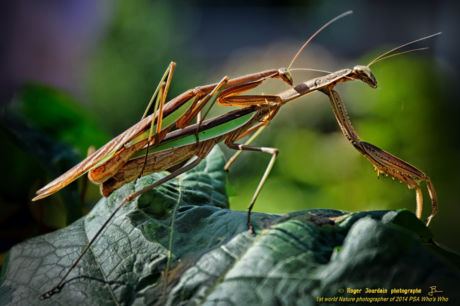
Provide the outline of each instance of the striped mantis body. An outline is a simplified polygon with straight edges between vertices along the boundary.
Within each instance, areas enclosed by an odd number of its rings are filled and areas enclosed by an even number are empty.
[[[252,231],[251,212],[259,194],[274,165],[278,152],[277,148],[251,146],[250,144],[270,122],[281,108],[288,102],[315,91],[320,91],[328,96],[335,116],[341,130],[354,147],[372,163],[378,174],[383,173],[403,182],[416,191],[417,209],[417,217],[421,219],[423,203],[421,183],[425,181],[432,204],[432,211],[426,223],[429,223],[437,211],[437,202],[436,193],[430,178],[421,171],[399,158],[369,143],[360,140],[348,117],[346,108],[338,94],[334,89],[337,84],[353,80],[361,80],[373,88],[377,87],[377,82],[369,66],[356,66],[350,69],[344,69],[294,85],[289,68],[269,70],[232,79],[225,77],[218,83],[198,87],[185,92],[164,105],[164,101],[173,67],[165,73],[167,80],[159,89],[160,95],[158,110],[115,138],[81,163],[37,192],[36,200],[46,197],[64,187],[79,176],[88,171],[90,179],[101,184],[101,193],[106,196],[124,184],[134,180],[141,175],[170,169],[174,167],[174,170],[151,185],[131,194],[120,203],[86,246],[57,285],[40,297],[48,298],[62,290],[68,276],[119,210],[139,196],[193,168],[206,156],[216,144],[223,142],[230,148],[238,151],[225,166],[228,170],[237,157],[239,152],[252,151],[270,154],[271,158],[249,204],[247,219],[248,228]],[[275,95],[245,95],[244,92],[257,87],[264,81],[271,78],[277,78],[293,87]],[[223,115],[205,120],[198,118],[196,123],[191,123],[210,100],[216,100],[220,105],[241,107]],[[175,112],[193,98],[192,105],[172,124],[165,127],[161,125],[162,119]],[[390,53],[398,49],[393,49],[375,60],[380,60],[395,55]],[[251,136],[243,145],[237,142],[247,136]],[[331,21],[326,26],[346,14],[342,14]],[[156,131],[152,134],[152,126],[156,126]]]
[[[101,195],[108,196],[113,190],[105,190],[103,183],[118,172],[134,153],[147,147],[160,143],[167,133],[175,129],[183,128],[192,121],[215,94],[222,89],[247,83],[260,82],[269,78],[279,78],[292,85],[292,79],[287,71],[280,69],[272,69],[232,79],[224,78],[218,83],[201,86],[186,91],[165,104],[163,109],[160,102],[160,109],[152,115],[145,116],[138,122],[100,148],[78,164],[36,192],[36,196],[31,200],[36,201],[50,196],[71,183],[86,173],[91,181],[97,184],[101,184]],[[180,110],[183,114],[172,124],[162,128],[161,121],[168,116]],[[170,75],[176,65],[173,61],[166,72]],[[150,130],[152,126],[157,126],[154,137],[150,137]],[[165,99],[168,90],[164,90],[160,99]],[[193,100],[190,108],[185,104]],[[180,109],[185,106],[185,110]]]

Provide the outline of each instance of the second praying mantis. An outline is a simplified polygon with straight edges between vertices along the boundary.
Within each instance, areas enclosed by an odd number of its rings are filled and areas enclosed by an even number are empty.
[[[433,210],[427,220],[428,225],[437,211],[437,199],[434,187],[429,177],[421,171],[399,158],[367,142],[361,141],[349,119],[346,108],[335,88],[336,84],[359,79],[375,89],[377,82],[369,67],[376,62],[405,52],[395,53],[398,49],[441,33],[434,34],[400,46],[382,54],[366,66],[359,65],[349,69],[344,69],[294,85],[290,67],[304,47],[323,29],[338,19],[351,13],[347,11],[328,22],[310,37],[293,58],[288,68],[272,69],[232,79],[225,77],[218,83],[198,87],[183,93],[165,104],[175,65],[171,63],[157,88],[141,121],[116,137],[79,164],[38,191],[34,200],[42,199],[56,192],[87,172],[90,180],[101,185],[101,192],[105,197],[124,184],[146,174],[171,169],[171,172],[151,185],[132,193],[119,204],[87,245],[57,286],[41,296],[47,298],[60,291],[66,278],[120,209],[142,194],[151,190],[193,168],[207,155],[216,144],[223,142],[230,148],[238,151],[224,166],[227,171],[242,151],[252,151],[270,154],[271,158],[249,204],[247,219],[248,228],[252,231],[251,212],[259,194],[274,165],[278,152],[277,148],[251,146],[250,144],[270,122],[284,104],[314,91],[320,91],[328,96],[336,119],[343,134],[352,145],[372,163],[378,174],[386,174],[404,183],[416,192],[416,217],[422,219],[423,197],[421,183],[426,183]],[[291,87],[277,95],[249,94],[243,92],[256,88],[266,80],[275,78],[280,79]],[[240,107],[216,118],[206,119],[209,110],[216,101],[221,105]],[[171,124],[163,126],[163,119],[172,114],[179,112],[179,118]],[[156,102],[152,115],[146,116],[147,111],[156,98]],[[237,142],[247,136],[251,137],[242,144]],[[180,112],[180,108],[190,101],[190,105]],[[204,116],[199,115],[208,106]]]

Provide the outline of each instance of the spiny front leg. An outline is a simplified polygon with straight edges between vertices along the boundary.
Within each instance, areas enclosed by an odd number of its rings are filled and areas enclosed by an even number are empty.
[[[188,111],[180,118],[176,122],[176,126],[181,129],[186,127],[192,120],[193,118],[197,118],[197,122],[202,122],[205,118],[210,109],[214,106],[215,100],[212,101],[205,114],[203,118],[201,115],[201,112],[208,103],[213,98],[217,100],[217,97],[220,93],[222,87],[226,85],[228,81],[228,77],[224,76],[209,93],[205,94],[202,93],[197,95],[194,100]]]
[[[327,88],[322,91],[329,97],[333,111],[340,128],[345,136],[361,154],[363,154],[373,165],[379,176],[382,173],[407,184],[410,189],[415,189],[417,206],[416,211],[416,216],[421,220],[423,207],[423,194],[420,185],[425,181],[432,204],[432,211],[426,222],[428,226],[432,219],[437,213],[438,209],[436,191],[429,177],[424,173],[403,160],[369,143],[360,140],[354,129],[348,116],[346,108],[343,102],[337,92],[331,88]]]
[[[422,217],[423,201],[423,194],[420,186],[422,182],[426,182],[427,189],[431,200],[432,206],[431,214],[427,219],[427,225],[429,225],[432,219],[437,213],[438,209],[436,192],[430,178],[424,173],[408,163],[397,157],[369,143],[362,141],[353,143],[354,147],[368,159],[373,165],[378,175],[382,173],[390,176],[406,184],[411,189],[415,189],[417,206],[416,211],[416,215],[420,220]]]
[[[248,107],[252,105],[267,105],[275,107],[279,107],[283,102],[279,96],[275,95],[243,95],[241,94],[257,87],[262,84],[263,80],[259,80],[242,84],[225,89],[220,95],[218,99],[218,103],[225,106]]]

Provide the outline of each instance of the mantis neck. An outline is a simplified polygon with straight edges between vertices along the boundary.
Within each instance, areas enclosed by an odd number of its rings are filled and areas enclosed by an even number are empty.
[[[352,69],[342,69],[332,73],[303,82],[278,94],[281,99],[283,104],[308,94],[314,91],[321,90],[325,90],[328,88],[334,87],[337,83],[353,80],[352,76]]]

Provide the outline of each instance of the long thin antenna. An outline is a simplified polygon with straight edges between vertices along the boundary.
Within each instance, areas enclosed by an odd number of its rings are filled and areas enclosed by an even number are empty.
[[[329,21],[320,28],[312,35],[307,39],[307,40],[300,48],[294,56],[291,61],[287,69],[288,71],[290,68],[294,63],[297,58],[306,46],[323,30],[331,24],[340,19],[344,17],[353,13],[354,12],[350,10],[343,13],[337,16]]]
[[[390,50],[383,53],[370,62],[367,66],[369,67],[377,61],[389,54],[393,52],[402,48],[420,41],[422,41],[442,34],[442,32],[437,32],[439,33],[432,34],[415,40],[401,45],[394,48]]]
[[[328,74],[333,73],[330,71],[325,70],[310,68],[293,68],[289,70],[292,71],[305,71],[316,72]]]
[[[369,65],[367,66],[369,67],[372,65],[377,63],[383,60],[385,60],[392,57],[397,56],[404,54],[413,52],[426,50],[430,48],[428,47],[420,47],[422,48],[417,48],[404,51],[395,53],[382,57],[377,60],[375,60]]]

